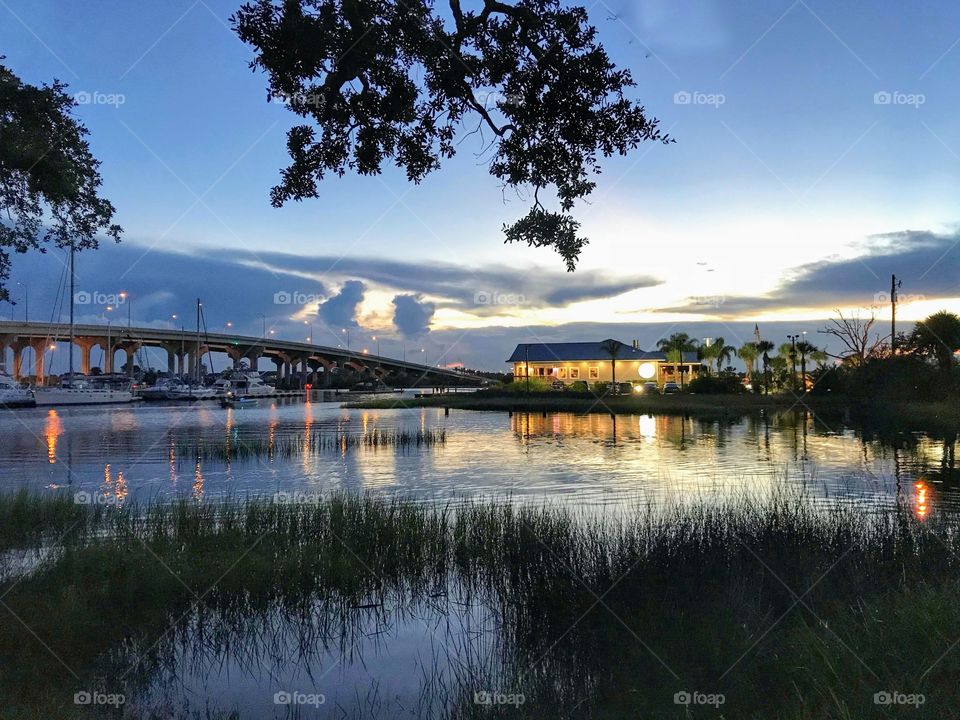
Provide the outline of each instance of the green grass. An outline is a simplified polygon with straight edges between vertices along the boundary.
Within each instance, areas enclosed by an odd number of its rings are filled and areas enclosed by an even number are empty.
[[[266,433],[255,437],[236,437],[228,435],[223,441],[187,441],[180,443],[177,449],[178,456],[223,462],[257,459],[287,459],[310,456],[392,448],[401,451],[445,445],[447,437],[446,430],[386,430],[375,429],[360,433],[351,433],[338,431],[302,433],[297,437],[285,436],[275,438]]]
[[[34,573],[0,582],[5,620],[0,627],[0,717],[84,717],[70,701],[74,692],[100,682],[135,696],[148,680],[175,663],[174,639],[208,652],[263,654],[280,664],[286,647],[268,618],[282,617],[304,647],[352,636],[366,607],[393,623],[415,602],[437,603],[443,613],[478,602],[492,613],[488,654],[474,653],[458,663],[453,677],[424,677],[423,716],[542,718],[688,718],[672,697],[682,690],[725,694],[722,708],[689,707],[691,717],[782,718],[956,717],[960,702],[960,648],[946,652],[960,635],[960,538],[956,521],[944,515],[920,524],[905,508],[872,514],[847,504],[817,509],[806,497],[782,496],[759,502],[746,497],[717,506],[699,505],[637,510],[624,517],[594,518],[562,507],[519,505],[508,500],[471,503],[455,508],[364,496],[334,495],[309,505],[232,500],[102,508],[71,507],[60,497],[37,498],[0,496],[0,518],[17,518],[18,531],[4,534],[5,549],[58,548]],[[492,708],[472,703],[473,691],[492,688],[526,695],[524,706]],[[873,694],[885,690],[926,694],[924,706],[886,710],[873,704]]]

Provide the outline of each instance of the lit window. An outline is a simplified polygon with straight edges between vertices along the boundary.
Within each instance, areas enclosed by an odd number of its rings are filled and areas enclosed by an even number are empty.
[[[570,368],[569,373],[569,378],[572,379],[579,379],[580,375],[580,371],[579,368]]]
[[[560,379],[566,379],[566,369],[564,368],[558,368],[557,371],[557,377]]]
[[[599,367],[595,366],[589,367],[589,379],[594,380],[599,379]]]

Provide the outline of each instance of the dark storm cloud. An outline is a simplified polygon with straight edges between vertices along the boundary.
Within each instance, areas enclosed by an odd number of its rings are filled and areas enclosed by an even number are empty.
[[[429,325],[435,311],[435,306],[431,303],[425,302],[413,295],[398,295],[393,298],[394,312],[393,323],[403,336],[409,338],[417,337],[429,331]]]
[[[365,286],[363,282],[356,280],[348,280],[342,287],[338,293],[321,303],[318,308],[318,315],[320,319],[332,328],[352,327],[357,326],[356,316],[357,310],[365,295]]]
[[[440,306],[469,308],[481,315],[494,309],[486,307],[485,298],[505,295],[524,298],[527,306],[562,306],[579,300],[612,297],[631,290],[659,285],[662,281],[647,275],[613,281],[594,271],[567,273],[548,271],[533,271],[503,266],[488,266],[473,268],[441,263],[412,263],[371,258],[305,257],[278,253],[263,253],[258,256],[276,272],[294,272],[316,277],[321,281],[330,274],[355,277],[415,293],[446,299]]]
[[[94,298],[125,291],[129,293],[132,319],[142,324],[184,324],[189,328],[194,327],[196,300],[202,297],[208,328],[218,328],[228,321],[239,323],[250,320],[250,331],[260,332],[262,327],[261,313],[269,323],[289,315],[297,296],[323,298],[328,292],[323,283],[298,277],[290,272],[268,271],[254,265],[256,257],[238,250],[192,251],[188,254],[126,241],[120,244],[103,242],[98,250],[78,252],[76,259],[76,288],[78,293],[86,292]],[[64,251],[52,249],[47,254],[30,253],[14,256],[11,281],[12,295],[21,300],[13,311],[21,318],[28,293],[31,320],[50,320],[63,315],[55,310],[67,284]],[[77,305],[78,318],[92,320],[109,317],[104,303]],[[126,317],[126,308],[122,307],[111,314]],[[0,309],[3,316],[11,317],[8,306]],[[175,313],[178,317],[175,323],[171,318]]]
[[[612,297],[643,287],[647,287],[651,285],[642,285],[635,282],[621,283],[606,283],[598,282],[593,285],[585,286],[562,287],[548,293],[544,298],[549,305],[565,305],[579,301]]]
[[[657,312],[677,312],[734,317],[762,310],[813,307],[886,305],[889,301],[891,275],[895,273],[902,282],[901,298],[910,299],[960,296],[960,233],[946,235],[910,230],[870,237],[869,255],[852,259],[829,259],[801,266],[790,272],[778,288],[767,296],[736,296],[709,298],[690,297],[688,303],[670,308],[660,308]]]

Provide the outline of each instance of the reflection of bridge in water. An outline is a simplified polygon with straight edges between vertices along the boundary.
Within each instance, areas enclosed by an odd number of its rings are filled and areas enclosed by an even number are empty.
[[[103,354],[102,372],[113,372],[115,351],[124,350],[128,372],[133,372],[135,354],[142,348],[160,348],[167,352],[167,372],[179,375],[195,375],[201,358],[209,352],[225,353],[237,368],[245,359],[253,369],[262,357],[274,362],[279,380],[307,376],[317,385],[330,385],[333,372],[348,368],[362,375],[380,378],[396,372],[405,372],[418,382],[434,386],[482,384],[482,378],[460,372],[361,352],[265,337],[253,337],[219,333],[203,333],[199,340],[195,333],[169,329],[79,324],[74,328],[74,343],[80,350],[79,370],[86,375],[91,369],[91,350],[98,347]],[[40,384],[46,377],[46,359],[54,343],[70,343],[70,327],[55,323],[1,321],[0,326],[0,359],[2,367],[18,379],[24,376],[24,354],[29,348],[33,355],[33,375]],[[8,353],[12,349],[12,366],[7,366]]]

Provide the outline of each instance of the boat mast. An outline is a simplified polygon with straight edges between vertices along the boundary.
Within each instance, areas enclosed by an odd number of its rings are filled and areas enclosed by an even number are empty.
[[[199,382],[201,374],[200,365],[201,358],[200,353],[201,340],[200,331],[200,324],[201,302],[200,298],[197,298],[196,315],[196,335],[195,368],[195,380]]]
[[[70,331],[68,354],[69,358],[69,375],[72,383],[74,368],[73,358],[74,342],[74,305],[75,283],[75,267],[74,263],[75,249],[74,243],[71,241],[70,250]]]

